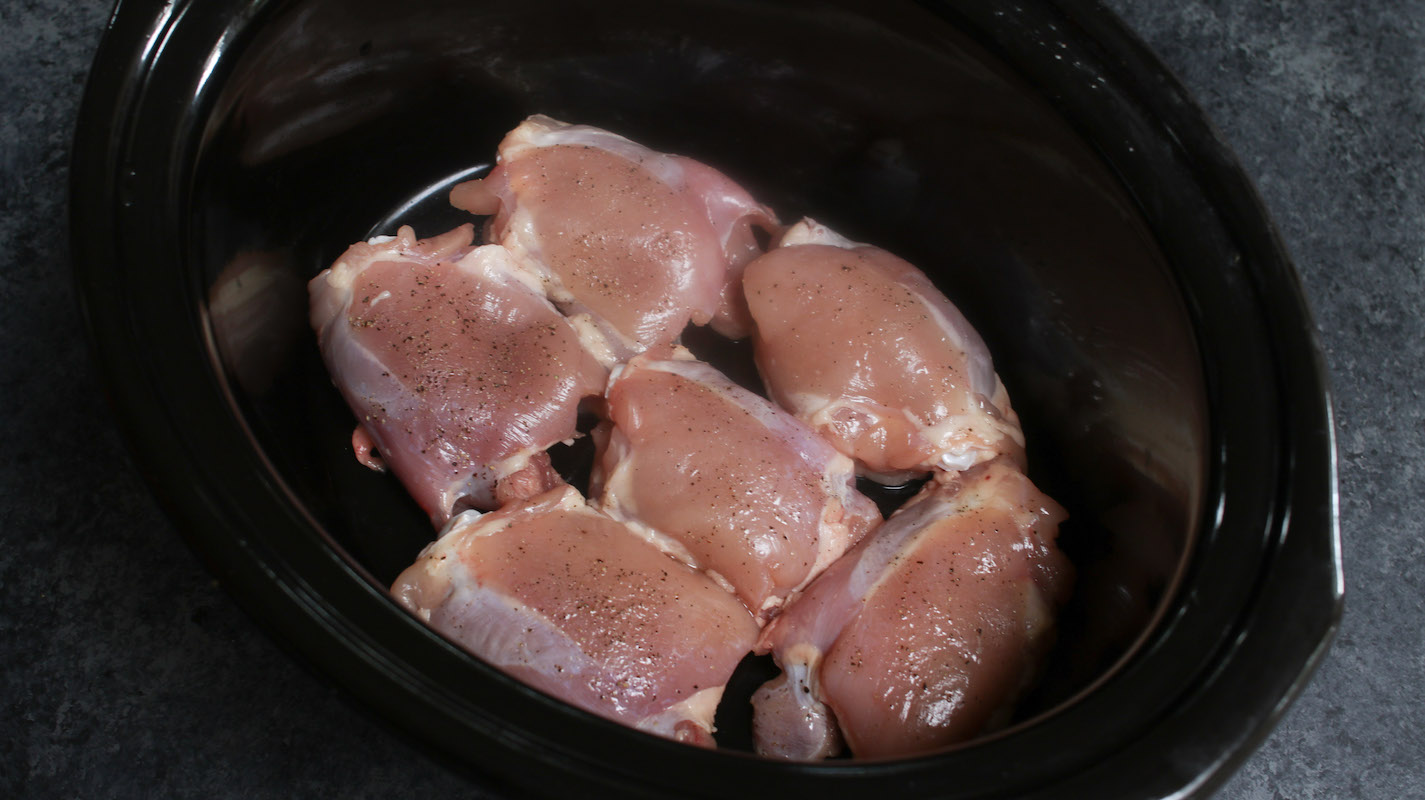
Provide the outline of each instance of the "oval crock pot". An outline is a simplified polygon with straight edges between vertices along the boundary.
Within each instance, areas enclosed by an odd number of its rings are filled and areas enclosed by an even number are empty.
[[[183,534],[231,593],[268,629],[363,702],[491,786],[514,792],[717,797],[741,794],[1147,798],[1202,795],[1216,788],[1268,731],[1325,653],[1342,603],[1330,403],[1298,280],[1249,182],[1180,86],[1116,19],[1094,2],[662,2],[380,3],[369,0],[122,0],[90,75],[74,148],[71,225],[82,305],[113,402],[139,464]],[[389,600],[383,589],[434,534],[393,480],[361,469],[348,452],[352,418],[327,380],[305,321],[305,282],[351,242],[407,222],[429,236],[463,220],[442,201],[449,184],[487,169],[501,134],[534,112],[610,128],[660,149],[695,156],[733,175],[788,220],[807,214],[922,265],[983,333],[1025,424],[1034,479],[1072,512],[1060,540],[1079,568],[1078,587],[1043,681],[1008,730],[966,745],[914,759],[787,764],[747,754],[745,705],[725,702],[718,723],[728,748],[709,752],[656,739],[577,711],[506,678],[429,631]],[[688,343],[733,370],[746,367],[746,350],[694,332]],[[764,664],[740,675],[728,693],[744,693]],[[585,452],[562,455],[573,473]]]

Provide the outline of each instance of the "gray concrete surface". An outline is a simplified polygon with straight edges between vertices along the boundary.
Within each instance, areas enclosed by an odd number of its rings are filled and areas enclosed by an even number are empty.
[[[233,605],[181,543],[128,460],[89,359],[70,283],[66,222],[67,156],[83,80],[107,18],[108,0],[8,0],[0,5],[0,435],[5,447],[0,463],[0,797],[359,797],[480,795],[471,779],[434,762],[291,660]],[[1272,736],[1218,794],[1226,800],[1425,799],[1425,598],[1421,520],[1425,518],[1425,407],[1419,383],[1425,361],[1425,276],[1425,4],[1416,0],[1110,3],[1196,94],[1260,189],[1297,263],[1315,311],[1336,393],[1348,609],[1340,636],[1321,670]]]

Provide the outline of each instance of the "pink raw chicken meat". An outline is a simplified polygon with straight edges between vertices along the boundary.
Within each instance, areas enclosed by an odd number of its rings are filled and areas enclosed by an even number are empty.
[[[456,517],[444,533],[398,578],[391,591],[403,606],[475,655],[514,678],[584,710],[664,737],[712,747],[713,718],[726,681],[756,639],[757,625],[737,600],[705,575],[669,557],[637,533],[587,506],[574,488],[566,486],[524,503],[517,503],[483,516],[469,511]]]
[[[607,392],[610,422],[595,435],[602,441],[592,495],[612,516],[645,525],[653,537],[670,537],[685,560],[724,581],[761,620],[774,614],[790,594],[804,586],[882,519],[873,502],[854,488],[854,464],[788,413],[740,386],[678,347],[645,353],[616,370]]]
[[[829,439],[842,452],[857,459],[867,476],[884,483],[899,483],[931,469],[962,470],[1003,453],[1022,460],[1023,437],[1003,384],[995,373],[988,350],[975,330],[923,273],[905,261],[879,248],[852,243],[809,219],[790,227],[778,246],[748,265],[743,285],[756,327],[754,342],[757,363],[772,397]]]
[[[498,245],[472,248],[473,227],[467,224],[440,236],[418,242],[411,227],[402,227],[397,235],[356,244],[310,283],[311,317],[328,370],[360,422],[352,440],[359,459],[376,469],[388,464],[438,528],[462,505],[493,509],[507,500],[535,495],[561,482],[551,467],[545,448],[574,436],[579,398],[602,393],[607,371],[583,349],[576,332]]]
[[[494,214],[486,238],[504,245],[546,285],[549,296],[566,312],[609,365],[655,345],[674,342],[688,323],[712,324],[719,332],[735,337],[746,336],[749,326],[740,288],[741,269],[761,251],[753,229],[776,230],[775,216],[724,175],[690,158],[657,153],[613,133],[587,126],[567,124],[534,115],[508,134],[499,146],[498,165],[486,178],[460,184],[451,191],[451,204],[476,214]]]
[[[964,740],[1006,721],[1018,697],[1036,675],[1051,640],[1056,609],[1068,597],[1073,569],[1054,543],[1065,512],[1012,465],[998,460],[932,483],[821,576],[762,632],[758,652],[771,651],[785,672],[754,694],[754,734],[759,753],[797,759],[822,758],[838,750],[837,729],[857,758],[894,757],[923,753]]]

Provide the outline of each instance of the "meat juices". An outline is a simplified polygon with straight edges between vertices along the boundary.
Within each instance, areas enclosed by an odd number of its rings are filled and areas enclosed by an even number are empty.
[[[596,436],[602,439],[591,496],[612,516],[647,526],[653,535],[673,539],[684,560],[724,581],[760,620],[772,616],[793,592],[803,587],[882,519],[873,502],[855,489],[853,464],[798,420],[768,401],[734,384],[715,369],[680,348],[645,353],[616,370],[607,391],[609,425]]]
[[[602,393],[607,371],[584,350],[575,331],[499,246],[472,247],[473,227],[467,224],[440,236],[418,242],[408,226],[396,235],[353,245],[332,267],[310,281],[311,318],[329,373],[360,421],[352,440],[359,459],[375,469],[388,464],[437,527],[442,527],[461,503],[489,510],[511,499],[532,496],[561,483],[544,450],[574,435],[579,398]]]
[[[790,227],[778,245],[746,268],[744,288],[756,329],[754,341],[757,364],[772,397],[861,464],[865,476],[892,485],[932,469],[961,470],[1004,453],[1022,461],[1023,437],[1003,385],[995,373],[987,347],[965,318],[918,269],[882,249],[850,242],[809,219]]]
[[[1007,720],[1015,702],[1032,680],[1051,642],[1056,608],[1068,598],[1073,568],[1054,543],[1065,512],[1012,465],[997,459],[953,477],[943,474],[828,570],[762,632],[757,651],[772,652],[785,673],[754,694],[754,734],[759,754],[796,759],[822,758],[837,751],[837,730],[858,758],[918,755],[966,739]]]
[[[712,746],[713,717],[726,682],[757,636],[757,627],[742,604],[706,576],[666,555],[639,534],[587,506],[576,490],[566,486],[524,503],[516,503],[483,516],[471,511],[456,517],[444,533],[398,578],[391,591],[398,601],[436,630],[506,674],[584,710],[654,734],[702,746]]]
[[[690,321],[699,325],[711,322],[724,335],[746,336],[749,325],[740,291],[741,268],[760,251],[753,228],[777,229],[775,216],[722,174],[692,159],[657,153],[605,130],[533,116],[508,134],[499,146],[498,165],[486,178],[457,185],[451,192],[451,204],[476,214],[493,214],[486,239],[500,243],[544,282],[550,298],[564,310],[608,366],[649,348],[674,341]]]

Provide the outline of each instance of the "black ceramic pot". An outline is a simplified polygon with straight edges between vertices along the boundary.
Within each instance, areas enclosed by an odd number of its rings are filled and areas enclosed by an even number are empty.
[[[181,530],[236,599],[319,669],[399,726],[495,786],[559,795],[571,785],[618,795],[724,796],[1173,797],[1210,792],[1265,734],[1321,658],[1340,613],[1342,582],[1335,524],[1332,428],[1324,377],[1298,282],[1250,185],[1177,83],[1112,16],[1092,2],[656,2],[273,0],[123,0],[105,37],[88,86],[75,145],[72,204],[76,273],[93,341],[133,451]],[[305,320],[305,282],[352,242],[409,221],[427,236],[465,220],[443,202],[449,184],[487,168],[501,134],[534,112],[610,128],[656,148],[695,156],[729,173],[789,220],[807,213],[853,237],[887,247],[923,267],[982,331],[1025,424],[1033,478],[1072,512],[1062,538],[1080,573],[1046,679],[1008,731],[934,756],[885,762],[774,763],[745,753],[745,708],[728,701],[718,722],[729,747],[713,753],[655,739],[574,710],[506,678],[433,634],[387,599],[384,589],[433,533],[394,481],[358,467],[348,449],[352,418],[327,379]],[[746,353],[696,339],[731,366]]]

